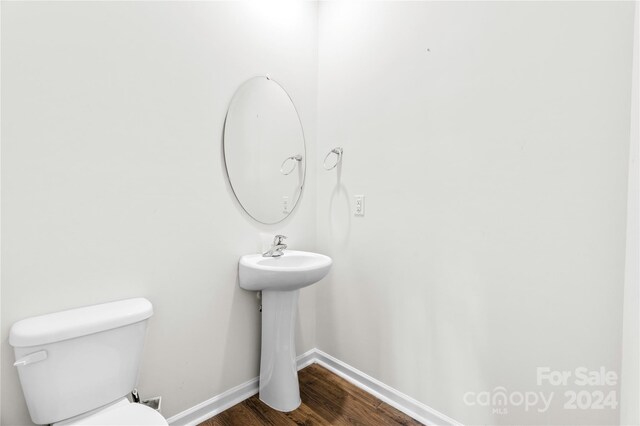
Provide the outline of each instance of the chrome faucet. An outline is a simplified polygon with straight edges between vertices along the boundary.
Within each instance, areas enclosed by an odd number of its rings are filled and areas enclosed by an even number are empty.
[[[262,254],[263,257],[279,257],[283,255],[283,250],[287,249],[287,245],[283,243],[283,240],[287,238],[286,236],[282,235],[276,235],[273,242],[272,247],[267,251]]]

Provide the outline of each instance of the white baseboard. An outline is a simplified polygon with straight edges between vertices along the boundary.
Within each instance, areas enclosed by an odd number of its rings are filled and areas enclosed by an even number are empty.
[[[170,426],[195,426],[254,395],[258,392],[258,377],[257,377],[226,391],[182,412],[167,419]]]
[[[418,421],[426,425],[457,426],[462,426],[462,424],[440,412],[398,391],[343,362],[315,348],[315,361],[325,368],[404,413]]]
[[[316,354],[317,350],[318,349],[314,348],[297,357],[296,362],[297,360],[297,369],[300,370],[316,362]]]
[[[258,393],[259,389],[259,376],[224,392],[180,413],[166,420],[172,426],[195,426],[231,407]],[[299,370],[315,362],[315,349],[312,349],[296,358],[298,371]]]
[[[317,349],[312,349],[297,357],[297,366],[299,370],[313,363],[317,363],[358,387],[373,395],[402,412],[424,424],[448,426],[462,426],[460,423],[371,377],[341,361]],[[246,382],[180,413],[167,420],[170,426],[195,426],[204,421],[258,393],[258,377]]]

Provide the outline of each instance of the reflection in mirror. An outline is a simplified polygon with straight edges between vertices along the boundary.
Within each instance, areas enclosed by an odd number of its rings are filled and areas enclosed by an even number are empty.
[[[235,93],[228,109],[225,121],[223,138],[224,156],[227,173],[233,192],[244,210],[258,222],[269,224],[280,222],[288,216],[298,203],[302,192],[305,176],[306,156],[303,129],[293,102],[285,90],[278,83],[267,77],[255,77],[242,84]]]

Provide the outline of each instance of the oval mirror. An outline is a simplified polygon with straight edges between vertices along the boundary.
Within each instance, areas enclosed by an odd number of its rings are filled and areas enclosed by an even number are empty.
[[[287,217],[293,210],[300,199],[305,177],[305,160],[306,155],[303,128],[294,104],[284,88],[268,77],[256,77],[248,80],[237,89],[229,106],[225,120],[223,136],[224,159],[228,178],[235,196],[244,210],[257,221],[266,224],[278,223]]]

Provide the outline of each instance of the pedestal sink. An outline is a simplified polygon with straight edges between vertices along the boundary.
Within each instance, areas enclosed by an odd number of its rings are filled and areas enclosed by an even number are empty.
[[[247,290],[262,291],[262,339],[259,392],[260,400],[276,410],[287,412],[295,409],[301,404],[297,372],[294,334],[296,309],[300,289],[316,282],[323,278],[329,271],[333,260],[327,256],[309,252],[285,250],[281,257],[264,257],[260,254],[243,255],[239,262],[239,281],[240,287]]]

